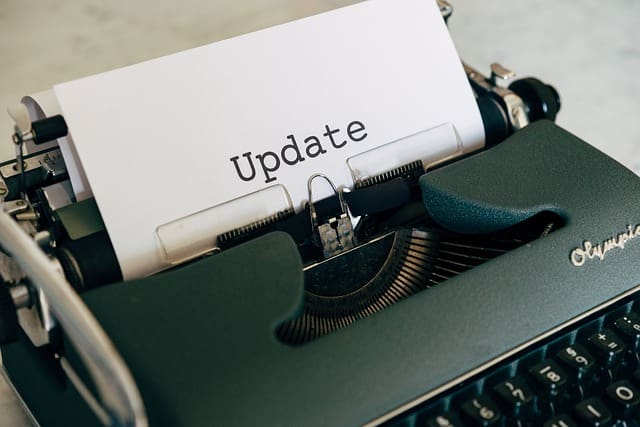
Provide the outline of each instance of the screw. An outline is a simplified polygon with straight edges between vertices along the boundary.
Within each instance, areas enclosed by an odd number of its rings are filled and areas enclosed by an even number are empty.
[[[13,164],[12,168],[14,171],[18,171],[19,169],[19,164],[16,162],[17,163]],[[27,167],[28,166],[26,162],[23,162],[23,171],[26,171]]]
[[[16,220],[21,221],[37,221],[39,216],[38,215],[35,211],[33,212],[29,212],[19,213],[15,215]]]

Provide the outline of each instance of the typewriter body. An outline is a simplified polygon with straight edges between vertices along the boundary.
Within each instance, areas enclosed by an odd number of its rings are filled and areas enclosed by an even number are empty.
[[[68,193],[67,173],[55,147],[23,154],[23,144],[48,141],[68,132],[63,118],[54,118],[32,123],[16,114],[17,159],[0,164],[4,213],[0,216],[2,361],[4,372],[37,424],[44,426],[189,426],[222,425],[343,426],[574,425],[638,425],[640,316],[633,313],[640,275],[640,179],[627,169],[553,123],[561,104],[556,90],[534,78],[513,80],[510,71],[495,65],[489,78],[465,66],[486,126],[487,149],[427,170],[410,163],[365,182],[350,192],[337,191],[334,197],[310,203],[304,212],[280,214],[224,233],[219,250],[160,274],[124,283],[96,206],[91,202],[75,203]],[[447,19],[452,9],[443,2],[440,9]]]

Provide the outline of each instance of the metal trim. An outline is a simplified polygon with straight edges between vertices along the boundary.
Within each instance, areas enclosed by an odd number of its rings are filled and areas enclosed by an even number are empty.
[[[0,205],[0,242],[5,250],[11,254],[32,282],[47,298],[54,316],[65,331],[91,376],[102,404],[108,412],[113,422],[124,427],[148,427],[148,421],[144,404],[134,379],[126,364],[109,338],[91,312],[61,273],[57,263],[51,260],[40,248],[37,244],[4,210],[4,206]]]

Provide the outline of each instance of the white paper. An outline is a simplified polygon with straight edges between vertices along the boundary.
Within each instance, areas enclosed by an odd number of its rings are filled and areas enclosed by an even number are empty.
[[[147,275],[166,267],[156,232],[157,227],[277,183],[285,186],[296,209],[307,199],[307,180],[313,173],[325,173],[336,186],[352,186],[353,181],[345,160],[351,156],[447,122],[454,125],[465,153],[480,148],[484,142],[482,122],[466,77],[434,0],[370,0],[363,3],[110,72],[55,86],[55,91],[126,279]],[[282,163],[277,173],[264,173],[255,155],[269,151],[280,152],[289,141],[286,136],[293,134],[305,158],[292,166]],[[246,179],[252,174],[244,153],[250,152],[257,173],[253,180],[242,181],[231,159],[236,156]],[[326,153],[313,157],[306,152],[315,140],[309,136],[316,136]],[[263,156],[267,168],[276,163],[272,155]],[[334,131],[335,147],[331,144],[325,126]],[[299,157],[289,149],[288,158],[292,161]],[[318,154],[317,144],[311,153]]]

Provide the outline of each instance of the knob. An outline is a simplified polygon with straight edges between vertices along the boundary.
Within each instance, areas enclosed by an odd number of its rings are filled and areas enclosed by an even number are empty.
[[[510,90],[518,95],[524,102],[528,109],[529,122],[543,119],[555,120],[556,116],[560,109],[561,105],[559,94],[552,86],[544,83],[536,78],[529,77],[514,81],[509,87]]]

